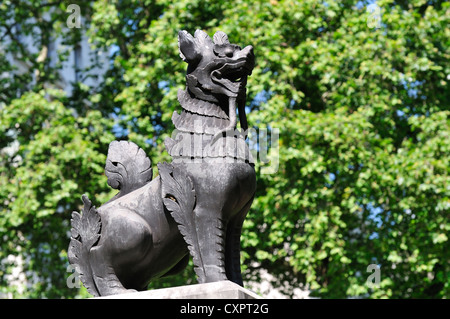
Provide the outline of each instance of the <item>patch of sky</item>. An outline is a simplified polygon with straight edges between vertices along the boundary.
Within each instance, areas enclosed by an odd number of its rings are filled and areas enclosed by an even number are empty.
[[[164,94],[167,94],[170,90],[170,88],[169,81],[163,81],[165,80],[158,82],[158,88],[163,91]]]
[[[337,176],[333,173],[329,173],[329,178],[333,183],[335,181],[336,177]]]
[[[128,135],[129,134],[129,130],[122,126],[122,125],[118,123],[126,117],[123,115],[118,115],[120,112],[120,108],[116,108],[118,107],[114,108],[114,112],[109,115],[114,119],[115,123],[112,128],[112,132],[115,136],[117,138],[122,138]]]
[[[118,52],[119,53],[120,51],[120,47],[118,45],[114,44],[112,44],[109,48],[109,53],[110,63],[113,62],[114,59]]]
[[[332,186],[332,185],[336,179],[336,174],[338,174],[338,172],[334,173],[328,172],[330,173],[325,173],[328,178],[325,183],[324,183],[327,188],[333,187]]]
[[[380,207],[377,207],[372,204],[373,203],[368,203],[365,207],[369,210],[369,214],[368,218],[376,223],[376,225],[379,229],[382,226],[383,222],[382,217],[381,215],[384,210]]]
[[[381,207],[377,207],[375,206],[371,203],[370,203],[365,206],[369,210],[369,214],[368,219],[374,221],[377,227],[380,228],[383,224],[382,214],[384,211]],[[377,239],[379,238],[379,233],[377,232],[373,232],[369,237],[370,240]]]
[[[373,232],[369,237],[369,240],[377,239],[379,238],[379,234],[377,232]]]
[[[256,107],[260,106],[262,104],[267,102],[273,94],[273,92],[271,91],[262,90],[256,94],[254,98],[251,102],[250,105],[250,109]]]
[[[404,88],[407,92],[408,96],[415,99],[419,97],[418,93],[420,93],[420,85],[421,85],[426,82],[425,81],[421,81],[415,80],[410,77],[406,79],[403,75],[400,80],[400,83]],[[420,97],[423,99],[426,99],[426,96],[421,95]]]
[[[116,138],[122,138],[128,136],[129,132],[130,131],[119,124],[117,123],[113,125],[112,131]]]
[[[355,6],[358,10],[360,10],[364,8],[365,7],[374,6],[372,5],[377,5],[375,0],[366,0],[364,1],[358,1]]]

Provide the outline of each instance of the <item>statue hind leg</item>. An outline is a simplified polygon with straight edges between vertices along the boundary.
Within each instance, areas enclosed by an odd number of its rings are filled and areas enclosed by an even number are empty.
[[[104,296],[137,291],[135,290],[129,290],[124,287],[116,275],[114,267],[111,264],[111,260],[107,259],[104,252],[101,247],[98,246],[91,249],[90,255],[92,263],[92,269],[95,283],[98,290],[100,294],[100,296]]]
[[[138,265],[151,248],[153,242],[150,228],[143,218],[131,211],[124,209],[117,209],[105,212],[101,218],[110,226],[106,229],[107,233],[103,234],[98,246],[92,248],[90,252],[91,267],[95,283],[101,296],[132,292],[146,287],[131,286],[119,275],[129,270],[130,265]],[[111,240],[118,234],[120,234],[120,240]]]

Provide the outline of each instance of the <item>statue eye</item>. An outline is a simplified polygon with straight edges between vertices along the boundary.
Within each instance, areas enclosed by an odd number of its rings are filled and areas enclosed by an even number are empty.
[[[222,45],[216,45],[214,46],[214,50],[215,54],[221,57],[228,57],[230,58],[234,56],[234,47],[233,47],[229,45],[225,45],[221,44]]]
[[[234,53],[234,50],[230,48],[228,49],[224,52],[227,57],[233,57]]]

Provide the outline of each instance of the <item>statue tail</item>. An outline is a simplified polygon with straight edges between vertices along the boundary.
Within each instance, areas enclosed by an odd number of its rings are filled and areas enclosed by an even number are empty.
[[[81,196],[84,203],[82,214],[74,211],[72,215],[71,223],[72,227],[71,232],[71,239],[68,251],[68,257],[70,264],[74,265],[76,270],[80,275],[80,279],[90,294],[94,296],[98,296],[100,295],[94,280],[90,263],[89,253],[92,247],[96,245],[100,239],[101,225],[101,219],[95,207],[85,194]]]
[[[147,156],[144,151],[135,144],[128,141],[112,141],[109,146],[105,169],[105,173],[108,178],[107,182],[109,186],[120,191],[110,201],[114,200],[135,190],[143,186],[152,180],[153,171],[152,173],[151,161]]]

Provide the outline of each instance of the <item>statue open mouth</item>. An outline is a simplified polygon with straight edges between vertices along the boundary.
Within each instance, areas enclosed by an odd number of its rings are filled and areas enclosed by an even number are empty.
[[[220,62],[224,63],[221,67],[211,72],[211,79],[213,83],[220,85],[224,87],[231,92],[237,96],[240,92],[244,90],[247,82],[247,78],[251,73],[254,66],[254,60],[253,56],[252,47],[248,46],[236,54],[242,56],[236,59],[228,58],[220,58],[215,61],[215,63]]]
[[[223,86],[231,92],[237,95],[246,84],[248,74],[243,67],[236,64],[226,64],[221,68],[212,72],[211,77],[212,81],[216,84]]]

